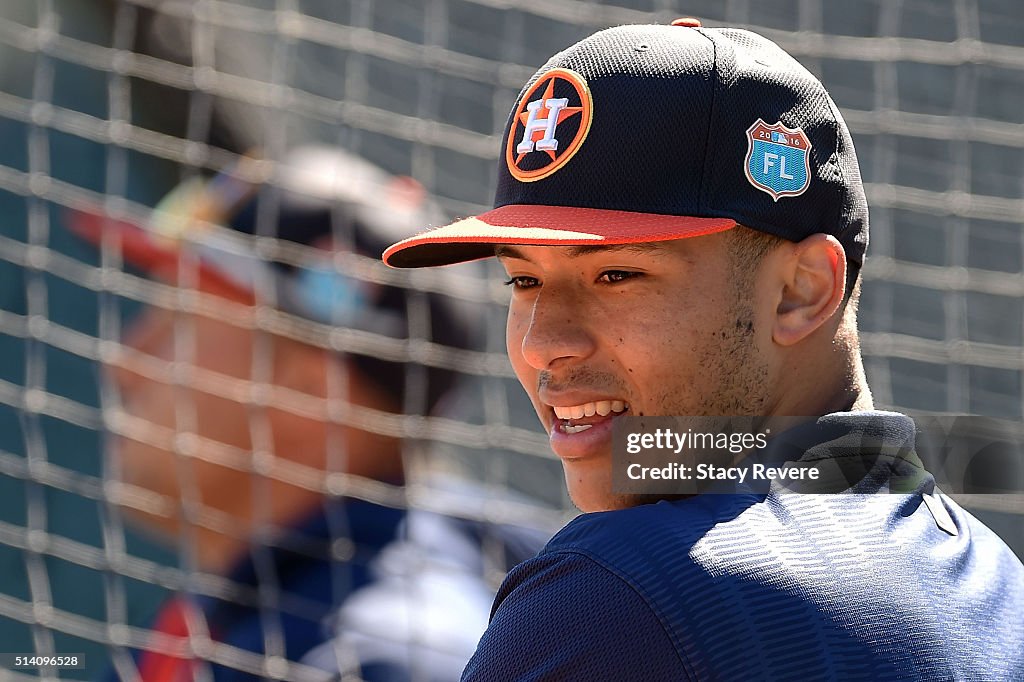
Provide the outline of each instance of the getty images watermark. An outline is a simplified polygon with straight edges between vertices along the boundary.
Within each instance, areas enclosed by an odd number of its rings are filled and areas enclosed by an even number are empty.
[[[1024,429],[1020,423],[970,416],[916,416],[912,424],[881,412],[860,417],[855,429],[842,420],[812,417],[620,417],[613,426],[613,489],[615,493],[643,495],[689,495],[707,493],[767,492],[808,493],[855,493],[878,489],[870,482],[888,479],[887,492],[906,493],[937,485],[946,493],[1024,493],[1024,465],[1021,458]]]

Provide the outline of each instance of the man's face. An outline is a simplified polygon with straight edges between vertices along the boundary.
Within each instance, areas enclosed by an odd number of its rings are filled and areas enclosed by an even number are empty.
[[[186,518],[203,526],[213,518],[221,536],[244,537],[255,523],[282,524],[316,504],[320,496],[314,490],[290,484],[281,476],[292,463],[304,466],[306,479],[316,480],[315,472],[325,468],[329,425],[322,413],[328,373],[337,371],[320,351],[251,330],[247,325],[213,317],[151,308],[131,323],[123,338],[123,352],[106,369],[121,402],[121,420],[111,447],[115,471],[125,483],[163,496],[165,505],[160,513],[142,513],[139,519],[171,536],[179,533]],[[254,469],[254,449],[274,454],[274,460]],[[306,415],[284,406],[283,399],[296,403]],[[263,400],[258,400],[254,388],[265,387]],[[206,521],[194,514],[205,512]]]
[[[562,459],[570,497],[583,512],[628,507],[643,500],[613,495],[611,488],[611,440],[613,419],[621,415],[721,415],[760,414],[765,408],[769,370],[759,345],[757,330],[768,325],[767,308],[758,320],[756,302],[737,290],[735,266],[727,248],[731,242],[727,232],[689,239],[619,247],[571,247],[531,246],[499,247],[498,255],[514,287],[507,325],[507,346],[511,362],[550,438],[552,450]]]
[[[123,337],[124,350],[107,372],[118,394],[124,418],[122,425],[129,435],[117,437],[114,443],[118,472],[124,482],[162,495],[184,506],[190,500],[206,506],[223,508],[229,497],[234,505],[235,492],[246,491],[252,437],[244,387],[253,370],[253,332],[242,327],[208,317],[150,308],[130,323]],[[200,437],[202,441],[193,438],[195,457],[184,456],[174,442],[185,433]],[[154,518],[158,526],[171,529],[177,525],[179,510],[171,509],[171,518]]]

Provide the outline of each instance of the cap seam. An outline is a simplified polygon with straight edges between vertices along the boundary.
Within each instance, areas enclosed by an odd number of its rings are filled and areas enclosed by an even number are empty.
[[[709,171],[709,152],[711,145],[712,127],[718,103],[718,87],[721,81],[718,65],[718,46],[716,41],[706,33],[707,28],[699,27],[694,29],[701,35],[708,39],[711,44],[713,53],[710,73],[707,78],[711,81],[711,104],[708,117],[704,145],[699,194],[699,210],[703,212],[708,210],[707,191],[707,183]]]
[[[837,204],[838,211],[836,217],[836,228],[841,229],[843,234],[846,231],[843,219],[844,206],[846,198],[843,194],[842,188],[846,188],[848,185],[844,170],[840,161],[840,145],[845,143],[842,133],[842,128],[839,124],[839,119],[837,115],[836,105],[829,95],[825,91],[824,98],[830,111],[836,137],[836,144],[829,160],[835,164],[840,181],[840,200]],[[845,239],[845,234],[843,239],[840,243],[842,244]],[[844,252],[847,250],[844,244]],[[851,254],[847,254],[848,259]]]

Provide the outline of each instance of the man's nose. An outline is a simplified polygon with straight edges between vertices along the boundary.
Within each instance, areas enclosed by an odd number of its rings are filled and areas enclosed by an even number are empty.
[[[563,290],[543,289],[535,299],[530,313],[527,331],[523,337],[521,351],[524,358],[533,368],[540,370],[554,369],[558,365],[587,357],[594,352],[595,344],[585,307],[579,297],[567,288]]]

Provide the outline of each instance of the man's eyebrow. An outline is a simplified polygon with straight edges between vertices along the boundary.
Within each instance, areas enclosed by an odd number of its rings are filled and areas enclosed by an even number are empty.
[[[667,247],[659,242],[642,242],[638,243],[618,244],[607,245],[603,244],[585,245],[577,245],[565,247],[556,247],[565,249],[566,255],[571,258],[576,258],[597,253],[618,252],[623,251],[641,254],[661,253],[666,251]],[[523,252],[513,246],[503,244],[495,246],[495,255],[499,258],[509,258],[525,260],[530,260]]]
[[[495,256],[498,258],[509,258],[527,260],[521,251],[512,246],[501,244],[495,246]]]
[[[632,253],[643,254],[657,253],[667,251],[666,245],[659,242],[639,242],[637,243],[632,243],[609,245],[582,245],[570,247],[567,251],[567,255],[572,258],[588,255],[595,253],[610,252],[619,252],[623,251]]]

